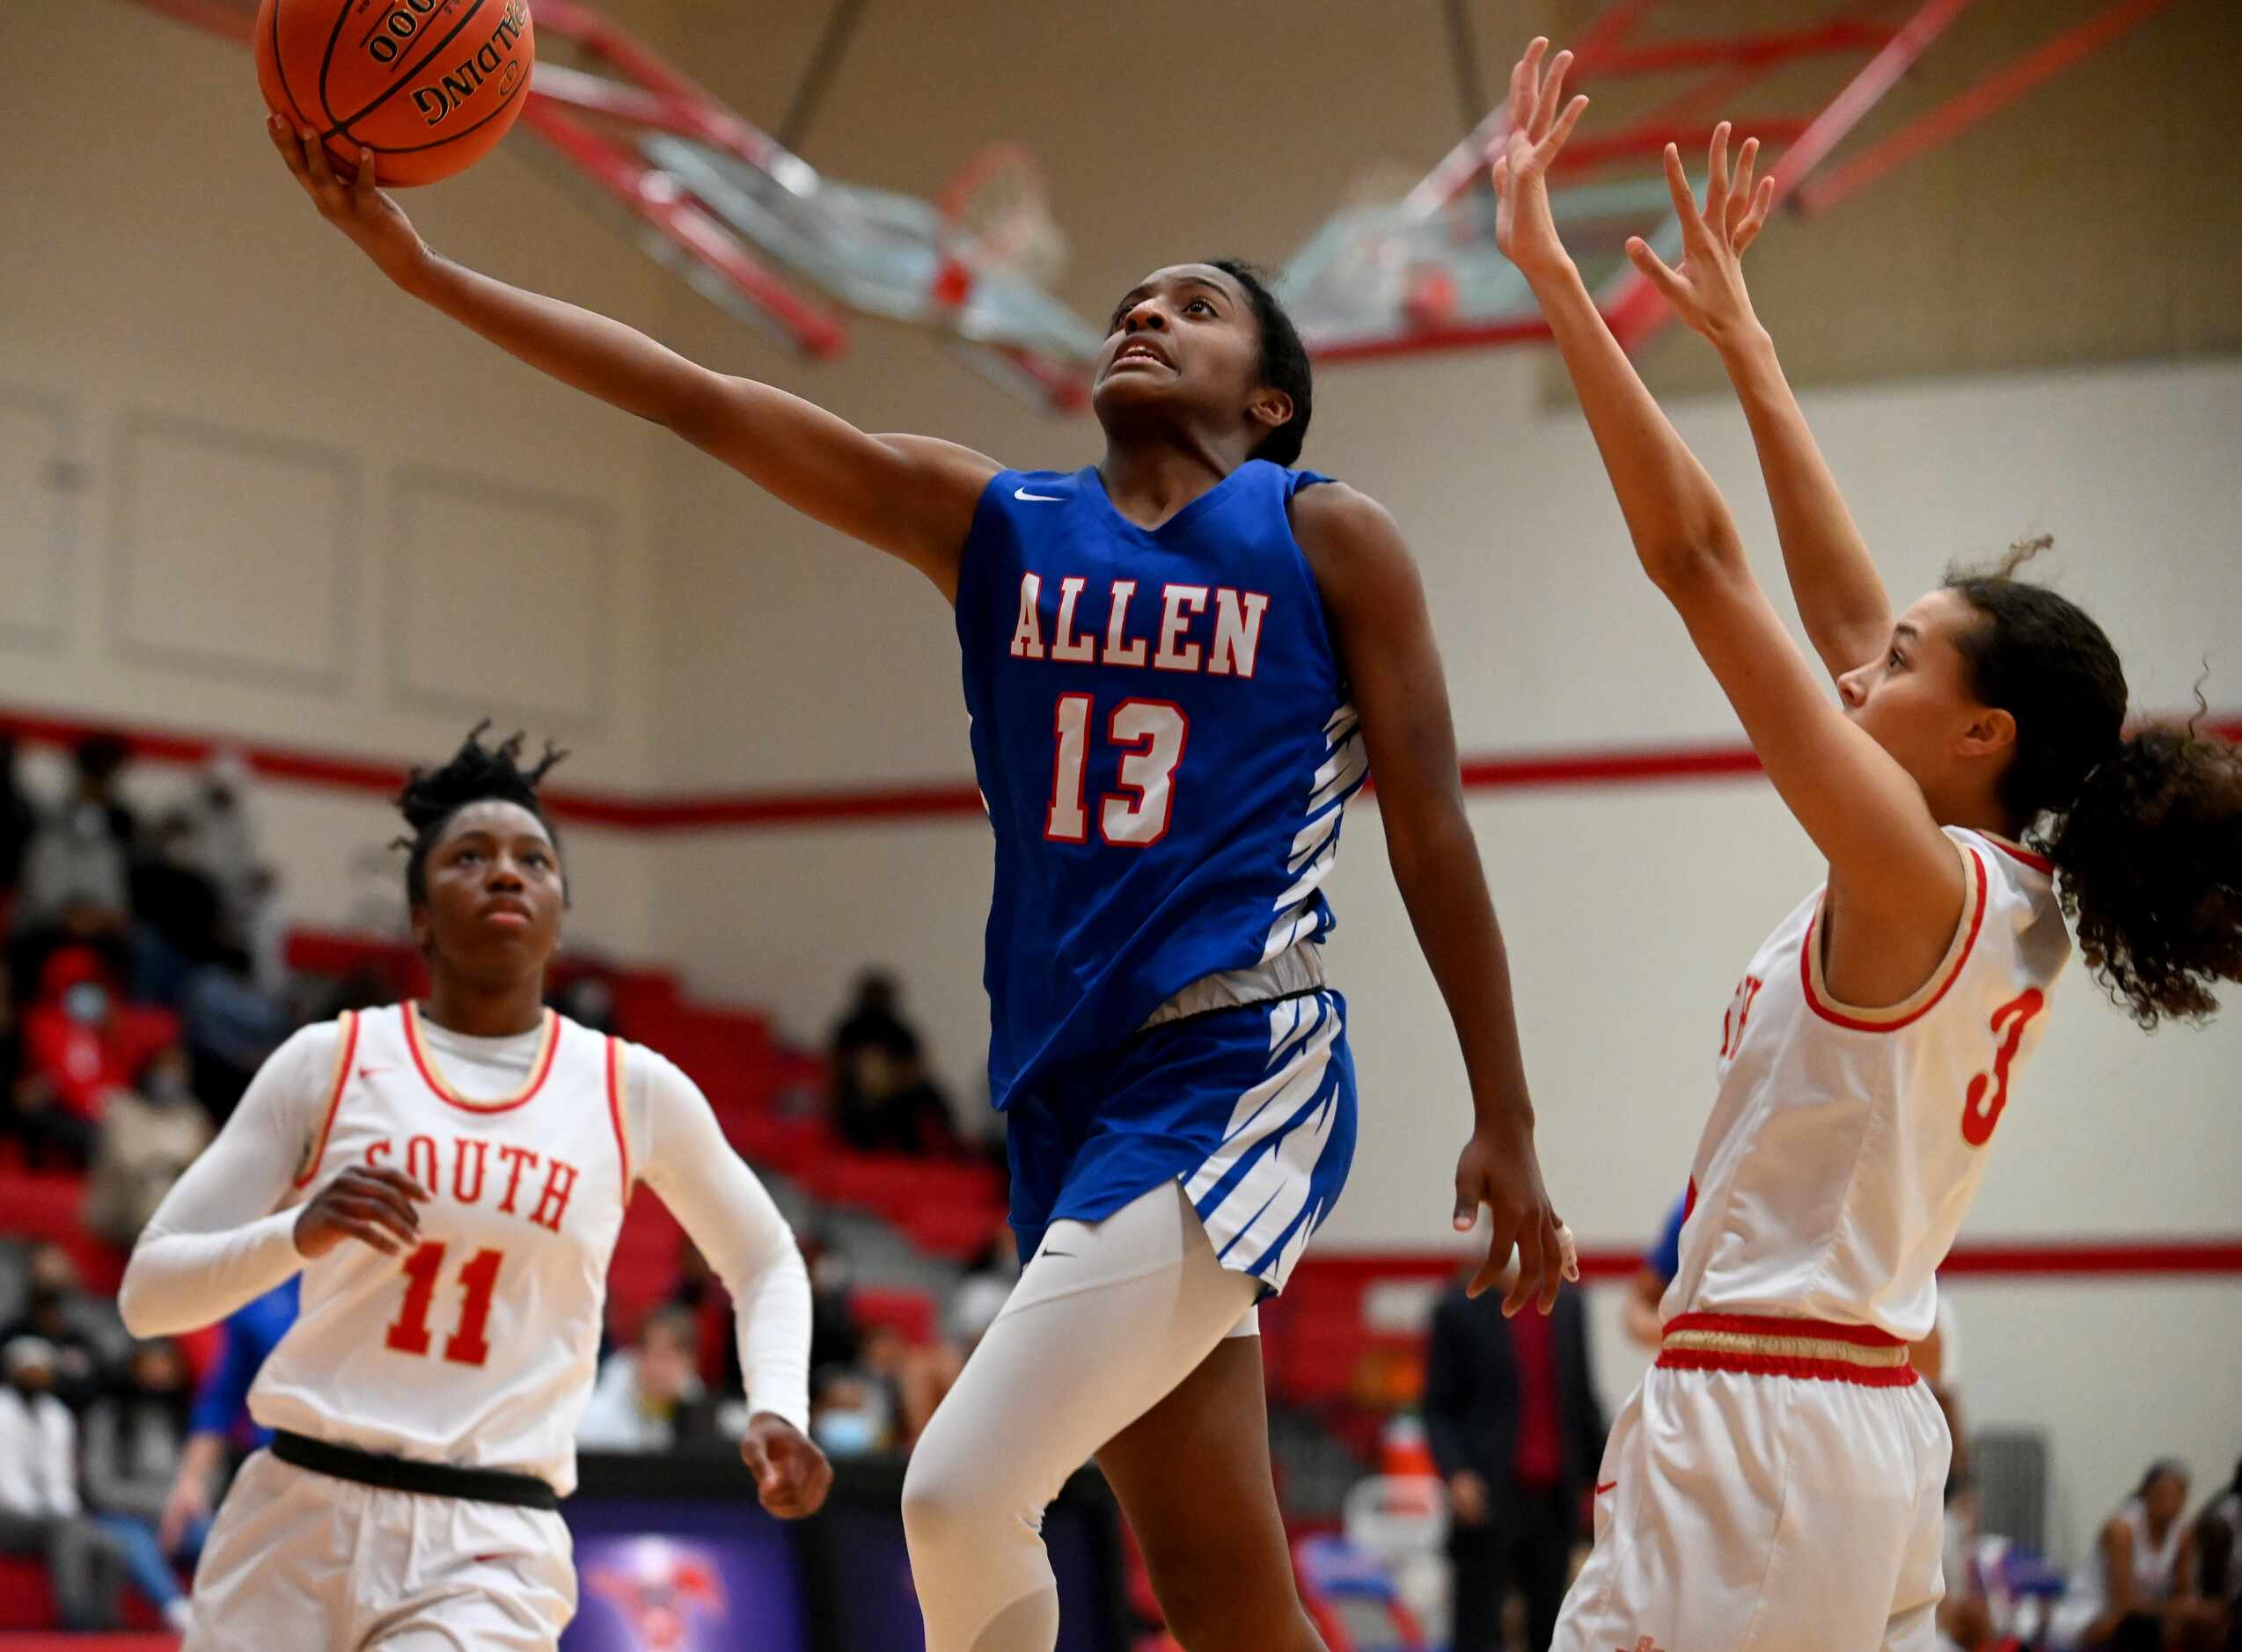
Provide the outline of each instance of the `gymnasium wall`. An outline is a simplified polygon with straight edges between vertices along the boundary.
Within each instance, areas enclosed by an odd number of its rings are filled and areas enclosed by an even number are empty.
[[[17,132],[0,172],[0,705],[392,760],[445,756],[480,716],[552,735],[574,752],[566,774],[581,786],[652,780],[652,435],[519,371],[397,295],[303,200],[266,141],[253,77],[240,49],[114,0],[8,6],[0,25],[0,100]],[[517,152],[407,204],[437,245],[627,313],[656,306],[670,279],[585,215]],[[255,803],[297,917],[333,925],[396,917],[395,816],[371,797],[272,786]],[[588,830],[576,845],[577,933],[610,948],[647,950],[650,859],[642,844]],[[182,777],[152,770],[141,785],[158,795]]]

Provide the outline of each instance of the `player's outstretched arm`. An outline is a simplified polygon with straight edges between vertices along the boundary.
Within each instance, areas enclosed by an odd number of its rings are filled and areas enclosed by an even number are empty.
[[[1741,268],[1742,258],[1762,228],[1773,201],[1774,179],[1753,183],[1759,141],[1745,141],[1733,178],[1728,164],[1729,125],[1723,122],[1711,142],[1707,201],[1701,211],[1693,198],[1675,146],[1667,145],[1664,166],[1684,235],[1685,259],[1680,270],[1669,268],[1640,237],[1628,242],[1630,259],[1665,295],[1682,320],[1716,347],[1743,406],[1755,444],[1795,601],[1810,640],[1833,678],[1875,660],[1890,640],[1894,616],[1888,593],[1782,370],[1770,337],[1754,312]]]
[[[167,1194],[136,1244],[119,1291],[119,1310],[127,1327],[136,1337],[180,1334],[216,1323],[295,1274],[306,1261],[347,1242],[364,1243],[390,1255],[417,1243],[417,1204],[429,1195],[400,1173],[352,1166],[331,1175],[307,1202],[282,1209],[315,1151],[325,1123],[324,1110],[335,1082],[337,1026],[330,1022],[300,1030],[264,1064],[217,1137]]]
[[[324,148],[274,118],[267,132],[297,180],[327,220],[341,230],[397,285],[540,371],[670,430],[730,465],[795,509],[913,566],[954,598],[959,559],[982,489],[1001,466],[957,444],[930,438],[870,435],[810,402],[758,382],[710,371],[619,322],[560,301],[522,290],[443,259],[427,247],[395,201],[373,185],[371,164],[363,163],[352,182],[336,179]]]
[[[736,1305],[738,1346],[751,1418],[741,1449],[766,1510],[783,1518],[806,1517],[822,1507],[832,1483],[831,1465],[809,1436],[809,1383],[812,1301],[808,1275],[790,1228],[761,1182],[726,1141],[703,1093],[678,1067],[653,1052],[633,1049],[629,1063],[629,1131],[638,1173],[660,1195],[727,1288]]]
[[[1554,228],[1548,208],[1544,175],[1564,137],[1541,96],[1533,123],[1515,133],[1495,170],[1505,251],[1528,280],[1549,321],[1645,572],[1674,605],[1736,713],[1778,793],[1829,862],[1834,973],[1852,1002],[1887,1004],[1905,998],[1933,968],[1959,922],[1965,892],[1963,865],[1906,771],[1835,705],[1748,567],[1733,520],[1717,486],[1668,421],[1607,325]],[[1683,223],[1689,259],[1706,264],[1712,236],[1727,234],[1692,209]],[[1535,107],[1516,87],[1535,88],[1539,53],[1531,48],[1514,78],[1513,107]]]
[[[1331,620],[1374,775],[1393,871],[1422,950],[1450,1011],[1470,1085],[1476,1122],[1456,1174],[1454,1224],[1468,1232],[1484,1203],[1494,1222],[1488,1259],[1473,1283],[1475,1294],[1494,1282],[1516,1246],[1520,1272],[1504,1305],[1511,1313],[1531,1301],[1548,1312],[1570,1267],[1569,1240],[1543,1188],[1533,1134],[1534,1111],[1523,1069],[1506,954],[1473,833],[1463,811],[1456,747],[1447,693],[1418,574],[1392,517],[1377,503],[1344,485],[1326,484],[1299,492],[1293,504],[1293,531],[1315,575]]]

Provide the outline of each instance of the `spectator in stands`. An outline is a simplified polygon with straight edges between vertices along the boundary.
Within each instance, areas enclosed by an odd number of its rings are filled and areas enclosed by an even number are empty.
[[[49,1363],[48,1391],[75,1409],[92,1399],[106,1375],[120,1363],[128,1342],[113,1305],[83,1290],[77,1267],[70,1252],[59,1245],[47,1242],[35,1248],[30,1259],[28,1288],[24,1312],[12,1324],[0,1330],[0,1346],[26,1338],[44,1345]]]
[[[2242,1461],[2238,1461],[2232,1481],[2202,1509],[2196,1523],[2200,1589],[2206,1598],[2227,1602],[2231,1627],[2236,1640],[2242,1641]]]
[[[151,1062],[177,1041],[180,1024],[167,1011],[122,1002],[116,977],[101,954],[88,947],[72,945],[54,951],[44,961],[39,998],[24,1014],[24,1071],[15,1095],[18,1120],[34,1164],[55,1149],[81,1170],[90,1162],[99,1129],[113,1096],[136,1085]]]
[[[2190,1481],[2187,1466],[2174,1458],[2151,1465],[2135,1494],[2121,1505],[2099,1534],[2094,1554],[2081,1567],[2053,1618],[2048,1643],[2061,1652],[2211,1652],[2224,1629],[2224,1604],[2202,1599],[2196,1588],[2195,1531],[2182,1519]]]
[[[1664,1294],[1679,1270],[1680,1238],[1690,1202],[1687,1193],[1674,1201],[1657,1240],[1643,1257],[1639,1268],[1630,1282],[1624,1310],[1624,1325],[1630,1339],[1645,1349],[1658,1349],[1663,1338],[1663,1323],[1660,1308]]]
[[[659,1453],[717,1439],[712,1406],[697,1371],[699,1332],[695,1315],[682,1307],[663,1305],[649,1311],[641,1322],[636,1348],[612,1354],[602,1371],[577,1432],[577,1444],[582,1450]]]
[[[832,1459],[861,1458],[889,1450],[892,1441],[892,1401],[884,1385],[873,1376],[851,1367],[832,1367],[817,1370],[813,1378],[811,1436]]]
[[[294,1028],[289,1005],[259,983],[245,958],[230,954],[197,969],[187,978],[182,1003],[183,1030],[193,1066],[194,1092],[215,1120],[229,1117],[256,1071]]]
[[[187,1363],[174,1343],[160,1338],[135,1347],[125,1380],[88,1408],[84,1430],[84,1491],[95,1524],[113,1543],[130,1581],[176,1631],[188,1627],[188,1604],[173,1568],[173,1561],[193,1561],[207,1531],[207,1521],[193,1522],[170,1544],[158,1537],[167,1499],[185,1455],[189,1400]]]
[[[93,1157],[83,1213],[84,1226],[98,1237],[121,1248],[129,1248],[167,1192],[212,1138],[211,1119],[188,1085],[189,1063],[184,1049],[174,1045],[153,1059],[137,1090],[112,1093]]]
[[[970,1357],[1009,1297],[1019,1278],[1020,1268],[1016,1238],[1007,1223],[999,1223],[989,1241],[952,1296],[944,1314],[943,1334],[957,1348],[960,1359]]]
[[[1424,1408],[1427,1441],[1451,1495],[1455,1652],[1502,1652],[1504,1604],[1513,1583],[1525,1597],[1528,1648],[1542,1652],[1550,1646],[1569,1576],[1572,1547],[1586,1536],[1590,1495],[1604,1445],[1605,1422],[1589,1378],[1586,1326],[1578,1293],[1562,1295],[1548,1317],[1530,1311],[1506,1319],[1500,1309],[1507,1281],[1473,1298],[1462,1276],[1435,1308],[1427,1352]]]
[[[188,1419],[189,1431],[176,1473],[159,1517],[158,1542],[166,1553],[179,1552],[198,1524],[206,1528],[217,1502],[220,1478],[231,1447],[243,1454],[269,1444],[269,1433],[248,1415],[247,1397],[259,1370],[298,1316],[300,1274],[244,1305],[223,1321],[221,1356],[196,1396]]]
[[[920,1037],[899,1015],[897,985],[891,976],[874,970],[860,977],[854,1004],[836,1027],[832,1043],[833,1122],[843,1142],[858,1151],[955,1158],[961,1151],[954,1115],[947,1100],[926,1072]]]
[[[123,742],[109,735],[92,735],[81,742],[74,754],[75,783],[70,798],[35,831],[25,858],[16,923],[21,927],[60,923],[73,908],[106,913],[121,925],[128,907],[128,866],[137,829],[133,816],[116,794],[116,780],[128,754]]]
[[[707,1259],[687,1235],[679,1234],[678,1274],[665,1301],[692,1314],[697,1326],[697,1370],[704,1383],[721,1398],[720,1412],[744,1396],[744,1383],[733,1329],[734,1315],[729,1295]],[[815,1337],[813,1296],[813,1344]]]
[[[78,1630],[110,1627],[116,1609],[119,1563],[115,1550],[84,1515],[77,1478],[77,1429],[70,1410],[54,1393],[58,1373],[57,1349],[36,1336],[17,1335],[0,1342],[0,1553],[45,1555],[63,1627]]]
[[[197,825],[194,815],[184,808],[170,809],[158,818],[129,873],[131,910],[140,929],[141,943],[136,949],[136,993],[151,1001],[177,1005],[190,971],[221,957],[223,922],[219,888],[197,863]]]
[[[861,1338],[854,1308],[852,1271],[845,1257],[828,1247],[822,1234],[807,1226],[798,1233],[798,1241],[813,1287],[811,1370],[853,1366],[859,1358]]]
[[[245,957],[257,913],[272,884],[269,871],[260,855],[245,801],[252,771],[239,753],[223,750],[214,754],[203,768],[195,789],[186,807],[193,863],[211,885],[217,895],[217,935],[231,950]]]

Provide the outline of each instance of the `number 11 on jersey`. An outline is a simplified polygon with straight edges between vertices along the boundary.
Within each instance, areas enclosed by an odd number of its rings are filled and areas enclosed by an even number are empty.
[[[1099,831],[1104,842],[1117,846],[1149,846],[1165,837],[1173,816],[1173,778],[1188,744],[1189,719],[1181,707],[1169,701],[1130,698],[1115,705],[1103,731],[1109,744],[1122,752],[1117,776],[1120,791],[1103,794],[1099,801]],[[1055,749],[1053,779],[1045,836],[1048,840],[1077,844],[1088,841],[1088,809],[1085,784],[1089,733],[1096,712],[1093,695],[1068,694],[1058,698],[1054,720]]]

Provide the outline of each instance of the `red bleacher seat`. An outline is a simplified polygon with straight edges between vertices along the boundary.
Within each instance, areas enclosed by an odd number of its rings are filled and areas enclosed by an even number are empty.
[[[13,1640],[11,1631],[52,1631],[59,1626],[48,1569],[43,1558],[29,1555],[0,1555],[0,1652],[7,1652]],[[77,1637],[40,1643],[68,1648],[70,1652],[100,1652],[106,1648],[143,1652],[149,1648],[175,1648],[178,1640],[167,1634],[153,1639],[141,1634],[114,1637]],[[133,1590],[124,1591],[123,1617],[128,1628],[143,1631],[161,1630],[162,1618]]]
[[[901,1214],[898,1224],[918,1248],[949,1261],[968,1264],[978,1257],[1007,1217],[1001,1206],[993,1203],[946,1204],[928,1202],[908,1206]]]
[[[896,1288],[860,1287],[849,1293],[853,1317],[864,1330],[883,1327],[895,1329],[911,1346],[924,1346],[934,1340],[937,1321],[937,1306],[932,1296],[921,1290]]]
[[[681,1227],[655,1194],[642,1189],[633,1198],[619,1236],[609,1270],[606,1321],[612,1334],[622,1342],[632,1340],[646,1311],[666,1298],[679,1279],[685,1237]]]
[[[924,1207],[990,1208],[999,1203],[998,1179],[993,1170],[984,1165],[927,1160],[902,1155],[872,1155],[839,1151],[824,1158],[809,1173],[812,1192],[831,1202],[872,1210],[900,1222],[908,1211]]]
[[[757,1109],[717,1109],[718,1122],[736,1150],[753,1166],[782,1175],[802,1177],[828,1151],[831,1138],[823,1121],[816,1118],[788,1118]]]
[[[86,1290],[113,1296],[122,1278],[125,1255],[84,1232],[78,1219],[84,1190],[84,1178],[72,1174],[0,1169],[0,1232],[35,1242],[54,1241],[70,1251],[77,1262]]]

